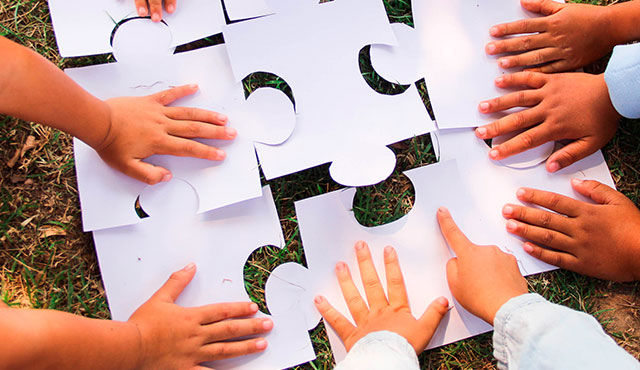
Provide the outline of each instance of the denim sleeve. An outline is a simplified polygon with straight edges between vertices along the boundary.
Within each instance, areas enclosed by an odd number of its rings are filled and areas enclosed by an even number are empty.
[[[614,107],[623,116],[629,118],[640,118],[640,42],[639,44],[619,45],[615,47],[611,58],[604,75],[608,88],[610,97]]]
[[[527,294],[511,299],[500,308],[494,320],[494,355],[498,362],[498,369],[542,370],[547,369],[578,369],[582,370],[599,369],[640,369],[640,363],[612,340],[604,331],[596,319],[587,314],[548,302],[542,297],[536,294]]]
[[[344,360],[335,366],[335,370],[352,370],[356,369],[377,370],[419,370],[419,363],[415,351],[405,338],[395,333],[387,331],[380,331],[371,333],[360,339],[350,350]]]

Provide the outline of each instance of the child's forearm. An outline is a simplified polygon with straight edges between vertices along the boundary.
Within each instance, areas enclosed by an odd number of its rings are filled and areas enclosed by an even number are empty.
[[[139,332],[134,324],[114,321],[91,319],[62,312],[50,310],[11,309],[0,309],[0,327],[5,338],[0,344],[0,362],[3,368],[14,369],[36,369],[51,368],[55,369],[72,368],[103,369],[132,369],[139,368],[141,364],[140,350],[141,346]]]
[[[110,125],[110,112],[107,104],[88,93],[69,78],[58,68],[43,57],[30,50],[4,38],[0,37],[0,55],[4,61],[3,67],[0,71],[0,113],[9,115],[29,121],[33,121],[59,129],[79,138],[94,148],[99,147],[106,136]]]
[[[609,26],[609,32],[612,43],[611,47],[618,45],[640,40],[640,27],[638,27],[638,22],[640,22],[640,1],[634,0],[605,7]]]

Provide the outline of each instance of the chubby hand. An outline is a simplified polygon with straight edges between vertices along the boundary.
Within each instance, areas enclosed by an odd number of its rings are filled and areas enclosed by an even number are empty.
[[[494,160],[500,160],[551,141],[572,140],[569,144],[555,152],[547,159],[546,167],[549,172],[555,172],[595,152],[602,147],[614,136],[617,129],[620,116],[612,105],[603,75],[592,75],[584,73],[567,73],[550,75],[536,72],[521,72],[498,77],[494,83],[501,88],[507,88],[524,86],[528,89],[508,94],[479,104],[480,113],[490,113],[499,112],[518,107],[525,107],[526,109],[510,114],[496,121],[476,129],[476,135],[483,140],[520,130],[525,131],[489,151],[489,157]]]
[[[139,369],[199,369],[199,363],[230,358],[262,351],[268,346],[266,340],[262,338],[229,341],[238,338],[266,333],[272,329],[274,323],[268,319],[247,319],[258,311],[258,305],[250,302],[213,304],[194,308],[185,308],[178,306],[174,302],[194,277],[196,270],[195,265],[191,264],[182,270],[175,272],[164,285],[144,304],[132,315],[128,322],[134,324],[139,331],[141,344],[140,352],[141,356]]]
[[[154,22],[160,22],[162,19],[162,7],[164,1],[164,8],[169,14],[173,13],[176,9],[176,4],[177,0],[135,0],[135,5],[139,16],[144,17],[149,15]]]
[[[409,305],[405,286],[396,251],[393,247],[387,246],[384,251],[384,258],[387,283],[388,299],[377,274],[368,246],[360,240],[355,247],[358,264],[367,300],[363,299],[353,281],[348,266],[343,262],[339,262],[336,266],[336,273],[345,301],[356,324],[355,326],[321,296],[317,296],[314,301],[317,308],[325,320],[338,333],[348,352],[357,341],[370,333],[384,330],[394,332],[404,337],[413,347],[417,354],[421,353],[426,347],[443,317],[448,311],[448,299],[441,297],[432,302],[420,318],[416,320],[412,314]]]
[[[447,279],[452,294],[461,305],[470,312],[492,325],[496,314],[502,305],[512,298],[528,293],[527,283],[520,273],[515,257],[503,252],[496,246],[479,246],[472,243],[457,226],[447,208],[440,208],[437,213],[437,217],[442,233],[451,249],[455,252],[457,257],[450,259],[447,264]]]
[[[531,241],[524,244],[524,250],[531,255],[547,263],[583,274],[600,278],[617,281],[640,280],[640,239],[637,234],[640,229],[640,212],[636,206],[622,194],[599,182],[590,180],[585,181],[574,179],[571,184],[576,192],[594,201],[594,205],[550,192],[526,188],[519,189],[516,195],[520,201],[533,205],[535,208],[512,204],[505,205],[502,211],[505,218],[509,219],[506,231]],[[553,212],[538,208],[545,208]]]
[[[236,129],[224,127],[228,120],[224,115],[196,108],[167,107],[167,105],[198,90],[197,85],[185,85],[144,97],[127,97],[110,99],[106,101],[110,111],[110,127],[103,141],[94,148],[106,163],[127,175],[151,185],[172,179],[169,170],[145,162],[142,160],[155,154],[163,154],[192,157],[219,161],[224,159],[226,154],[221,150],[189,139],[194,138],[231,140],[237,136]]]
[[[551,0],[521,0],[521,5],[528,11],[543,15],[542,17],[526,19],[504,24],[496,25],[490,29],[490,35],[497,38],[523,34],[529,34],[491,42],[487,44],[485,50],[490,55],[519,52],[520,54],[502,57],[498,61],[500,67],[507,68],[530,66],[537,66],[529,70],[548,73],[574,70],[597,60],[610,52],[616,43],[611,38],[610,27],[611,19],[608,15],[607,7],[584,4],[561,3]]]

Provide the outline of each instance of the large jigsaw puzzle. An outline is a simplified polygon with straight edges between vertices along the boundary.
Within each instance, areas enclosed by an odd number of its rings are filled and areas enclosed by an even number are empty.
[[[258,19],[226,26],[223,31],[235,77],[239,81],[252,72],[270,72],[282,77],[293,90],[298,117],[296,129],[290,138],[281,145],[270,147],[258,145],[257,149],[263,171],[268,180],[322,164],[331,162],[330,172],[334,181],[349,186],[364,186],[382,181],[391,174],[395,166],[395,156],[387,145],[431,131],[435,128],[415,88],[415,93],[390,96],[377,93],[368,86],[361,73],[358,60],[360,50],[371,43],[394,44],[395,40],[382,2],[345,0],[321,3],[315,0],[272,0],[270,4],[276,14]]]
[[[147,19],[136,19],[121,25],[116,35],[115,44],[123,40],[115,55],[123,59],[117,63],[66,70],[67,74],[86,89],[98,97],[104,99],[125,95],[134,96],[146,95],[175,86],[198,82],[201,92],[178,101],[180,105],[208,109],[224,113],[230,117],[228,125],[237,129],[239,134],[234,141],[212,140],[201,140],[201,142],[226,150],[227,156],[224,161],[216,162],[209,160],[158,155],[147,159],[149,163],[162,166],[172,171],[174,177],[187,181],[197,190],[199,202],[198,212],[204,212],[261,195],[259,170],[253,141],[276,145],[286,139],[294,129],[295,117],[292,104],[285,94],[274,89],[266,88],[257,90],[245,101],[242,85],[233,80],[224,44],[173,55],[166,44],[168,28],[162,24],[155,24]],[[132,179],[111,168],[103,162],[95,151],[80,141],[75,140],[75,154],[84,229],[87,231],[130,224],[141,221],[135,210],[136,199],[147,185]],[[138,39],[151,43],[155,39],[159,45],[152,50],[166,50],[168,55],[143,55],[135,52]]]

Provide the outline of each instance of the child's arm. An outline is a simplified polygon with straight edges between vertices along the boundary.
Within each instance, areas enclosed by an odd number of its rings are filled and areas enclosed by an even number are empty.
[[[41,369],[45,368],[62,369],[73,368],[106,369],[195,369],[203,362],[228,358],[261,351],[266,348],[266,340],[259,338],[230,342],[226,340],[268,332],[273,324],[269,319],[227,319],[252,316],[258,309],[254,303],[230,303],[191,308],[178,307],[174,302],[196,273],[195,266],[189,265],[184,269],[173,274],[166,284],[132,315],[128,322],[90,319],[58,311],[0,308],[0,327],[4,338],[0,343],[0,362],[3,368],[14,369]]]
[[[349,354],[335,369],[378,369],[417,370],[419,366],[416,354],[421,353],[427,345],[448,309],[448,300],[443,297],[436,299],[418,319],[412,315],[397,254],[393,247],[385,247],[384,256],[388,295],[386,294],[377,274],[368,246],[360,240],[355,247],[359,269],[366,296],[366,301],[362,297],[353,282],[348,266],[342,262],[336,264],[336,274],[345,300],[356,325],[352,324],[323,297],[319,296],[315,298],[315,304],[325,321],[338,333]]]
[[[108,164],[130,176],[150,184],[169,180],[172,174],[167,170],[141,161],[154,154],[166,154],[195,157],[212,160],[222,160],[226,154],[222,151],[187,138],[224,139],[229,140],[235,138],[235,130],[223,127],[227,121],[226,117],[213,112],[190,108],[165,107],[171,102],[196,92],[198,86],[190,85],[175,88],[146,97],[128,98],[119,98],[102,101],[85,91],[45,58],[26,48],[0,37],[0,54],[5,62],[0,70],[0,113],[54,127],[75,136],[95,149]]]
[[[135,4],[137,9],[138,15],[142,17],[149,16],[155,22],[160,22],[162,19],[162,8],[163,0],[135,0]],[[167,12],[171,14],[176,10],[176,4],[177,0],[164,0],[164,7]]]
[[[447,277],[450,288],[458,303],[477,316],[494,325],[494,353],[500,369],[536,370],[541,369],[640,369],[640,364],[609,337],[594,318],[586,314],[553,304],[536,294],[527,294],[527,283],[520,274],[516,260],[512,255],[507,255],[494,246],[478,246],[470,242],[457,226],[446,209],[440,209],[437,214],[438,221],[449,246],[455,251],[457,257],[450,260],[447,266]]]
[[[608,53],[617,45],[640,40],[640,28],[636,27],[640,16],[640,1],[631,1],[609,6],[597,6],[585,4],[560,3],[552,0],[521,0],[522,6],[528,11],[543,15],[539,18],[532,18],[495,26],[490,29],[491,36],[498,38],[529,33],[534,33],[487,43],[486,52],[491,55],[517,52],[523,54],[501,57],[498,62],[502,68],[511,68],[521,66],[537,66],[532,71],[547,72],[558,72],[575,70],[597,60]]]

